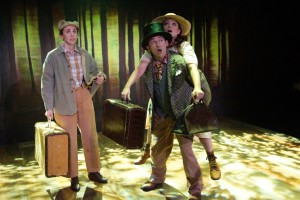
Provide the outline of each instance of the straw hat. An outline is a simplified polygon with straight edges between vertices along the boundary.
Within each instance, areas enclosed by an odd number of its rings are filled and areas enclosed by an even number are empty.
[[[161,23],[156,22],[152,22],[148,24],[143,28],[144,39],[143,37],[142,46],[145,50],[147,45],[148,45],[148,41],[152,38],[156,36],[162,36],[171,43],[172,39],[172,35],[169,33],[164,31],[164,30]]]
[[[66,26],[71,26],[69,25],[76,27],[78,30],[79,28],[79,23],[76,21],[70,21],[60,20],[58,24],[58,29],[60,33]]]
[[[187,20],[184,18],[180,16],[175,14],[176,13],[167,13],[167,14],[160,16],[152,20],[152,22],[158,22],[162,23],[167,19],[171,19],[175,20],[179,23],[181,30],[181,35],[184,36],[188,35],[188,34],[190,31],[191,27],[191,23]]]

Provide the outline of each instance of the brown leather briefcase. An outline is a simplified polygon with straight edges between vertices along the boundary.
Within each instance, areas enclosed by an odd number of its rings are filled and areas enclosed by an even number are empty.
[[[135,104],[129,103],[120,99],[106,99],[103,106],[102,119],[102,134],[106,136],[117,143],[121,145],[127,149],[139,149],[143,147],[145,134],[146,109],[140,106]]]
[[[67,176],[69,171],[69,134],[65,130],[60,127],[54,122],[35,122],[35,158],[45,173],[45,176],[48,177]]]

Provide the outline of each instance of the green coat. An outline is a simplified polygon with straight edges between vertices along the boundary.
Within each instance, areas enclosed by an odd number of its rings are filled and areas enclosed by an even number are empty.
[[[65,56],[64,50],[61,45],[48,53],[45,60],[43,65],[43,69],[41,81],[41,94],[44,102],[44,106],[46,110],[53,109],[57,113],[63,115],[72,115],[77,112],[77,108],[73,93],[73,89],[71,83],[71,76],[68,61]],[[95,94],[99,87],[99,85],[92,81],[92,77],[96,77],[99,73],[104,75],[106,80],[106,75],[98,69],[97,63],[93,57],[85,50],[78,46],[76,46],[79,52],[85,59],[80,60],[85,60],[85,64],[82,64],[84,73],[84,79],[87,85],[91,84],[91,98]]]
[[[193,88],[186,79],[188,71],[187,66],[182,56],[178,54],[172,52],[168,52],[168,59],[167,63],[168,67],[167,75],[168,91],[170,98],[171,107],[176,119],[180,117],[183,113],[186,107],[191,103],[192,99],[191,95]],[[153,63],[150,63],[147,68],[144,74],[145,82],[149,95],[155,105],[155,101],[153,99],[153,67],[154,69]]]

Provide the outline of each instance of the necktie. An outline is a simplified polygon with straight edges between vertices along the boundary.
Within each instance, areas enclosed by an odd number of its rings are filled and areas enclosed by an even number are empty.
[[[154,72],[156,80],[160,81],[162,79],[163,69],[164,66],[163,63],[159,62],[158,61],[155,65]]]

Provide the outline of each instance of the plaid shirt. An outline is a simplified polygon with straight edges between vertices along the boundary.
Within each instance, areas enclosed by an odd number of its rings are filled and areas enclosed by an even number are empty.
[[[76,47],[74,53],[70,52],[65,49],[64,49],[66,57],[69,63],[70,67],[70,71],[72,79],[72,84],[73,88],[76,88],[81,86],[82,85],[83,75],[83,71],[81,63],[81,56],[77,48]],[[62,46],[63,48],[63,45]]]

